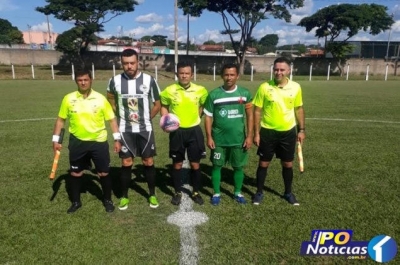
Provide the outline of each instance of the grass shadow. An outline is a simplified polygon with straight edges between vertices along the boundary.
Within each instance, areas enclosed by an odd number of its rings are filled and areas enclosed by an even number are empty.
[[[52,183],[52,187],[53,193],[51,197],[50,196],[50,201],[53,201],[57,195],[62,184],[62,182],[66,182],[66,180],[69,176],[69,173],[66,173],[61,175],[55,179],[54,179]]]
[[[133,166],[132,171],[133,176],[130,185],[130,189],[134,191],[147,199],[149,195],[148,190],[144,188],[140,185],[137,183],[147,183],[146,179],[144,175],[144,166],[140,164]],[[172,186],[170,182],[171,180],[168,173],[168,169],[160,167],[155,167],[156,175],[156,185],[163,193],[168,194],[172,196],[174,194],[168,186]],[[110,173],[112,180],[113,191],[114,195],[118,198],[122,198],[122,193],[120,184],[120,180],[121,168],[119,167],[110,167]]]
[[[225,188],[221,187],[221,192],[233,198],[234,196],[233,189],[234,191],[234,186],[233,169],[229,167],[223,167],[221,170],[221,183],[223,182],[233,187],[229,190]],[[250,187],[257,187],[256,182],[256,178],[250,176],[245,174],[242,189],[242,193],[248,194],[251,197],[253,197],[255,193]],[[207,185],[212,188],[211,174],[212,170],[212,165],[205,164],[201,164],[201,168],[204,173],[209,176]],[[280,193],[273,189],[269,187],[264,185],[264,191],[265,191],[279,197],[283,197]]]
[[[93,175],[94,171],[89,171],[93,174],[84,173],[81,178],[82,178],[81,188],[80,193],[84,193],[88,192],[92,195],[96,197],[99,201],[103,201],[103,193],[101,188],[100,181],[98,176]],[[70,175],[67,170],[67,173],[65,174],[60,175],[58,178],[54,180],[52,187],[53,193],[49,201],[53,201],[57,195],[61,186],[64,181],[65,185],[65,188],[68,195],[70,201],[72,201],[70,195],[70,188],[69,183],[67,180],[70,176]]]

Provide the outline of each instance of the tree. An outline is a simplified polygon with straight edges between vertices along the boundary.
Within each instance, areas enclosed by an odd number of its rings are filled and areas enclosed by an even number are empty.
[[[336,60],[341,76],[346,62],[346,56],[353,50],[353,46],[347,42],[350,38],[358,34],[360,30],[367,32],[372,35],[376,35],[383,31],[390,29],[390,27],[394,22],[392,17],[387,14],[387,8],[388,7],[376,4],[363,4],[359,5],[349,4],[342,4],[338,5],[332,5],[319,10],[314,14],[301,20],[298,25],[306,28],[306,31],[309,32],[315,28],[316,28],[315,36],[319,38],[325,38],[325,53],[329,51]],[[341,36],[342,41],[334,41]]]
[[[264,36],[258,41],[256,46],[258,54],[265,54],[271,52],[275,52],[276,48],[277,43],[278,45],[279,39],[279,38],[277,34],[268,34]]]
[[[52,15],[56,18],[63,21],[72,21],[75,26],[73,33],[72,32],[68,33],[69,37],[74,34],[79,34],[75,40],[75,42],[80,42],[83,44],[79,48],[79,59],[84,67],[82,56],[88,49],[88,46],[94,38],[95,33],[104,31],[104,24],[116,17],[126,12],[132,12],[138,3],[136,0],[115,0],[111,1],[107,0],[45,0],[48,4],[43,7],[36,7],[36,11],[40,12],[46,15]]]
[[[276,47],[279,41],[279,38],[277,34],[267,34],[260,39],[259,44],[263,46],[270,47]]]
[[[3,44],[7,44],[10,46],[13,44],[23,44],[24,42],[23,38],[23,34],[19,31],[17,27],[13,26],[12,25],[8,20],[0,19],[0,43]]]
[[[175,46],[175,44],[174,40],[167,40],[168,43],[167,48],[173,50],[174,50]],[[182,49],[182,47],[185,47],[186,50],[186,42],[182,43],[184,42],[179,42],[178,40],[178,49]]]
[[[212,40],[208,40],[204,42],[203,45],[216,45],[216,42]]]
[[[82,33],[80,32],[78,27],[75,27],[71,29],[64,32],[57,37],[56,41],[56,45],[55,49],[62,52],[70,58],[73,62],[76,61],[80,62],[81,61],[80,52],[81,49],[83,44],[83,40],[81,38]]]
[[[166,46],[167,36],[161,35],[153,35],[150,39],[154,41],[153,46]]]
[[[141,42],[150,42],[152,36],[148,35],[146,35],[140,38]]]
[[[291,18],[288,8],[292,9],[302,7],[304,3],[304,0],[287,0],[283,1],[269,0],[178,0],[179,7],[183,10],[185,15],[189,14],[196,17],[200,16],[204,10],[221,15],[223,24],[225,29],[221,34],[228,34],[237,58],[237,62],[240,66],[240,74],[243,74],[243,72],[245,61],[245,52],[249,44],[249,41],[253,31],[257,24],[263,20],[269,15],[277,19],[283,19],[287,22],[289,22]],[[238,29],[233,27],[230,23],[234,23],[240,28]],[[239,34],[238,40],[234,39],[234,34]]]

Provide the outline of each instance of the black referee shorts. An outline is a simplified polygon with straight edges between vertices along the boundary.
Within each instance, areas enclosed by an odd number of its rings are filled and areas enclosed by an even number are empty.
[[[296,141],[297,135],[296,129],[294,126],[291,130],[287,131],[277,131],[271,129],[261,128],[260,133],[260,144],[257,151],[257,155],[259,156],[261,161],[271,161],[275,153],[278,159],[285,162],[292,162],[294,159]]]
[[[200,126],[198,125],[193,127],[187,128],[179,128],[178,130],[174,131],[169,134],[169,156],[173,159],[173,163],[177,163],[182,162],[185,158],[185,150],[188,157],[189,162],[200,162],[201,159],[206,157],[204,138],[203,133]]]
[[[70,167],[70,171],[75,172],[80,172],[87,168],[88,164],[88,160],[92,160],[95,166],[96,171],[100,173],[108,173],[110,166],[110,161],[109,146],[107,141],[103,142],[89,141],[83,141],[70,134],[69,141],[69,147],[68,145],[69,153]]]

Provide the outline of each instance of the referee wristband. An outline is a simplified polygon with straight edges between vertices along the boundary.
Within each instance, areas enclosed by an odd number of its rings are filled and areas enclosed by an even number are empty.
[[[52,138],[52,142],[59,142],[60,136],[58,135],[53,135]]]
[[[113,138],[115,141],[120,140],[121,140],[121,134],[118,132],[114,133],[113,134]]]

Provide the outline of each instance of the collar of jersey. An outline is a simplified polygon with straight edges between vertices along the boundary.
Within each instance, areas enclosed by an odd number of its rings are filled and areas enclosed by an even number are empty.
[[[178,88],[183,90],[186,91],[187,91],[193,88],[193,84],[191,81],[189,87],[186,89],[179,84],[179,82],[176,83],[176,84]]]
[[[94,92],[93,94],[94,90],[95,89],[91,88],[91,92],[90,93],[86,99],[90,99],[90,98],[94,97]],[[77,97],[78,98],[83,98],[83,96],[80,92],[79,94],[79,91],[76,91]]]
[[[225,90],[223,86],[223,84],[220,88],[226,93],[232,93],[236,91],[238,87],[236,84],[235,87],[233,90]]]
[[[282,87],[280,87],[276,84],[275,79],[272,79],[269,84],[277,88],[281,89],[285,89],[285,87],[289,84],[290,80],[287,76],[286,78],[288,82]]]
[[[136,77],[132,78],[131,78],[124,72],[123,71],[123,76],[128,80],[134,80],[138,78],[142,75],[142,74],[141,70],[138,75]]]

